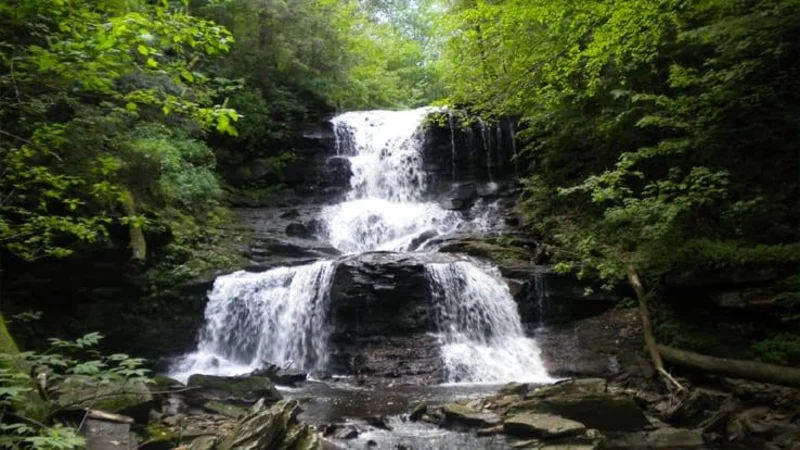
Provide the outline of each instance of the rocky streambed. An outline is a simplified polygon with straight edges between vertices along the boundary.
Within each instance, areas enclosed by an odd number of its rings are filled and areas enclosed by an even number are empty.
[[[697,380],[680,378],[686,392],[660,392],[654,381],[633,377],[615,381],[602,378],[573,378],[546,385],[511,383],[501,386],[479,385],[420,386],[400,385],[368,385],[355,379],[301,380],[299,374],[271,372],[233,377],[198,375],[191,377],[186,385],[159,375],[149,392],[140,385],[107,386],[102,401],[89,394],[82,403],[73,389],[68,393],[76,411],[90,411],[80,428],[87,437],[87,449],[190,449],[194,450],[297,449],[536,449],[559,450],[632,449],[800,449],[800,390],[724,378]],[[292,386],[278,387],[270,378],[284,382],[295,380]]]

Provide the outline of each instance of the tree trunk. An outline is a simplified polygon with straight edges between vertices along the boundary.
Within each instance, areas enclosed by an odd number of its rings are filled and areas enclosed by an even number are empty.
[[[143,233],[141,227],[133,223],[128,224],[130,245],[132,252],[132,257],[135,261],[144,262],[146,259],[146,252],[147,250],[146,241]],[[123,194],[123,198],[121,202],[124,212],[129,216],[136,216],[136,205],[133,195],[129,190]]]
[[[634,289],[638,299],[640,316],[641,316],[644,333],[645,342],[655,369],[660,375],[675,386],[680,390],[684,389],[664,368],[663,362],[659,351],[659,347],[655,339],[652,328],[646,294],[640,279],[635,269],[631,267],[627,272],[627,277],[629,282]]]
[[[676,365],[722,375],[794,387],[800,387],[800,369],[755,362],[720,358],[699,354],[662,345],[658,345],[658,350],[665,360]]]

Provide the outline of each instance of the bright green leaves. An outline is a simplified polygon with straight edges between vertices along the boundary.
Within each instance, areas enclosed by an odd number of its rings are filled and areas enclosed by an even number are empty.
[[[50,418],[62,408],[76,405],[64,405],[47,399],[57,398],[56,387],[65,383],[81,381],[99,388],[112,383],[123,387],[128,383],[150,383],[149,372],[144,366],[144,360],[123,354],[102,355],[96,348],[102,336],[97,333],[90,333],[74,341],[51,339],[51,348],[42,353],[30,352],[17,353],[5,352],[0,353],[0,408],[11,412],[0,426],[0,447],[15,449],[54,450],[77,450],[85,447],[85,441],[74,428],[24,417],[27,407],[32,403],[44,402],[44,413]],[[34,382],[28,375],[14,368],[19,366],[36,367],[37,373],[47,374],[47,384],[40,387],[45,393],[41,399],[33,388]]]
[[[797,202],[786,195],[796,191],[797,106],[796,77],[798,43],[795,32],[800,26],[800,0],[751,2],[656,0],[584,1],[580,2],[507,0],[502,2],[460,2],[438,23],[447,39],[439,68],[449,90],[448,104],[464,105],[485,116],[520,117],[520,140],[525,140],[524,155],[535,163],[536,171],[525,181],[528,219],[534,229],[564,248],[563,256],[610,279],[621,279],[629,264],[656,280],[680,255],[674,250],[690,239],[748,239],[752,242],[798,240],[796,221]]]
[[[216,120],[216,130],[223,134],[228,134],[234,136],[238,135],[236,129],[232,126],[231,122],[238,121],[238,114],[234,110],[227,108],[221,108],[214,111],[214,116]]]

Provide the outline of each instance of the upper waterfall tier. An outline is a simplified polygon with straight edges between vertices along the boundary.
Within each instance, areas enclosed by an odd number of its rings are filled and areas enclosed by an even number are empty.
[[[414,110],[349,112],[335,117],[332,121],[336,138],[337,153],[349,160],[352,173],[350,180],[351,189],[343,203],[326,207],[322,213],[328,240],[335,248],[347,253],[375,250],[407,251],[413,243],[419,244],[418,239],[425,232],[429,237],[452,230],[459,223],[455,213],[446,210],[436,203],[423,201],[428,179],[423,163],[425,139],[424,122],[435,109],[421,108]]]
[[[422,128],[423,122],[435,110],[430,107],[403,111],[382,111],[348,112],[335,117],[332,121],[336,138],[337,154],[348,157],[352,166],[351,189],[347,200],[362,199],[366,198],[387,200],[395,202],[413,202],[421,200],[427,184],[427,177],[424,171],[422,154],[426,136]]]

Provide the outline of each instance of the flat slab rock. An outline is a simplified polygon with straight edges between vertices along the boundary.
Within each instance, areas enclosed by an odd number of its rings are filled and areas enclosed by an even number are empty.
[[[522,413],[507,418],[504,422],[504,429],[505,433],[513,436],[524,437],[554,438],[575,436],[586,432],[586,426],[582,423],[549,414],[531,413]]]
[[[457,422],[469,426],[487,428],[495,426],[500,424],[500,417],[494,413],[486,412],[478,412],[468,406],[455,403],[457,404],[447,404],[442,407],[442,412],[449,421]]]

